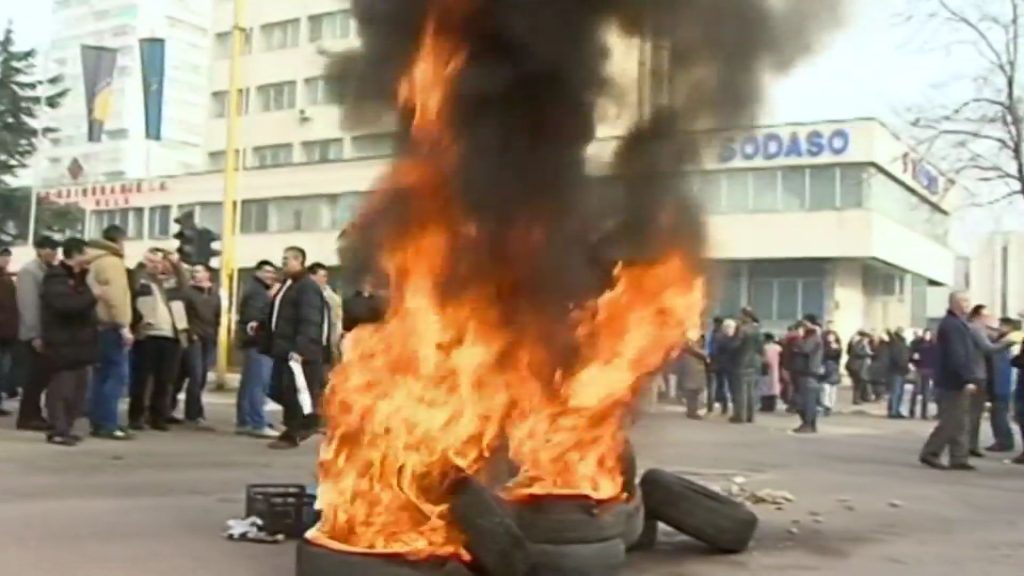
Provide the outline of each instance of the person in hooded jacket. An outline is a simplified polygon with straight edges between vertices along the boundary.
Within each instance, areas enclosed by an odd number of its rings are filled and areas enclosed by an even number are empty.
[[[99,334],[96,312],[97,300],[87,282],[88,260],[85,241],[77,238],[69,238],[62,243],[63,261],[48,270],[44,276],[41,293],[41,321],[44,359],[49,378],[46,394],[47,411],[52,429],[47,435],[48,443],[65,446],[75,446],[82,438],[72,432],[74,423],[82,413],[86,397],[89,369],[99,359]]]
[[[920,412],[921,419],[925,420],[929,419],[929,409],[934,396],[933,386],[936,368],[938,364],[936,343],[934,333],[931,329],[925,329],[919,338],[915,339],[911,347],[911,360],[917,374],[917,380],[911,400],[910,417],[915,418],[919,404]]]

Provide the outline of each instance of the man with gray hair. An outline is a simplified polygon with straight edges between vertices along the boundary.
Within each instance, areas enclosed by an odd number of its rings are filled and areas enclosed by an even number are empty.
[[[919,459],[921,463],[932,468],[969,471],[976,469],[968,462],[969,454],[968,438],[969,420],[969,408],[972,394],[976,394],[983,378],[975,368],[976,359],[980,353],[975,344],[971,329],[968,325],[966,318],[970,305],[970,299],[966,292],[958,291],[950,294],[947,314],[939,325],[937,336],[938,360],[935,375],[935,390],[939,413],[939,422],[923,447]],[[949,466],[941,461],[942,453],[949,448]]]

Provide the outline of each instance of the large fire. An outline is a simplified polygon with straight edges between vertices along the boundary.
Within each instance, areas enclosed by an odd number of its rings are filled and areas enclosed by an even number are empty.
[[[642,263],[618,263],[609,289],[588,303],[568,305],[558,326],[544,315],[522,318],[514,331],[501,313],[501,278],[486,278],[449,296],[438,281],[455,263],[448,258],[452,244],[480,241],[477,224],[458,200],[456,173],[463,155],[456,132],[451,129],[454,85],[468,55],[461,28],[476,5],[470,0],[434,1],[416,55],[398,86],[398,100],[411,119],[409,152],[395,166],[376,191],[376,202],[401,194],[408,204],[402,233],[386,239],[378,259],[390,282],[389,309],[384,323],[362,327],[347,338],[344,362],[333,370],[324,401],[327,430],[319,461],[321,522],[306,536],[311,542],[340,551],[422,558],[436,556],[469,559],[460,533],[449,517],[449,484],[462,473],[478,474],[498,447],[507,442],[510,457],[520,466],[519,475],[505,486],[503,495],[512,500],[549,495],[585,495],[600,501],[620,498],[624,487],[619,463],[634,398],[700,316],[704,287],[693,266],[695,258],[681,249],[668,250]],[[527,251],[543,249],[544,231],[519,222],[509,227],[507,240]],[[546,334],[568,334],[575,349],[572,362],[562,365]]]

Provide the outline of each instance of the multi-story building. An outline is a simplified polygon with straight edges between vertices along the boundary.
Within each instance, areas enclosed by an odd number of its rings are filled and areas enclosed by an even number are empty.
[[[992,314],[997,317],[1017,317],[1024,312],[1024,247],[1024,232],[998,232],[985,237],[972,257],[970,267],[970,294],[975,301],[987,304]]]
[[[43,147],[34,178],[40,186],[144,178],[160,175],[189,173],[204,168],[206,124],[202,115],[195,112],[207,106],[209,49],[210,0],[54,0],[53,40],[46,52],[47,72],[61,74],[70,93],[61,108],[45,120],[59,130]],[[88,142],[87,117],[81,54],[82,44],[116,48],[117,58],[112,86],[111,113],[105,125],[101,143]],[[165,38],[166,48],[162,141],[146,141],[139,39],[147,37]],[[68,168],[76,158],[83,171],[77,174]]]

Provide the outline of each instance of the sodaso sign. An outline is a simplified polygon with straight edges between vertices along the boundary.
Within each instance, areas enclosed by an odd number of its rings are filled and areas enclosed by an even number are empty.
[[[768,161],[792,158],[815,158],[825,156],[843,156],[851,147],[851,134],[847,129],[838,128],[830,132],[814,129],[803,132],[794,131],[789,133],[769,132],[747,135],[740,138],[728,138],[723,141],[719,153],[719,163],[728,163],[740,160],[745,161]]]

